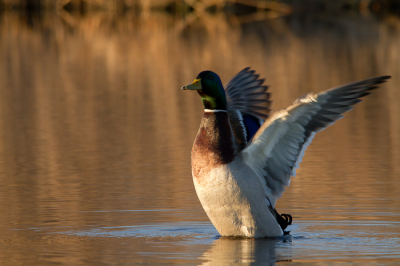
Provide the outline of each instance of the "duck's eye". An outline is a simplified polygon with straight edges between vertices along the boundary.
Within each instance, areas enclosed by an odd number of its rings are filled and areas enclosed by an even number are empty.
[[[213,80],[213,76],[210,76],[209,79],[212,80]]]

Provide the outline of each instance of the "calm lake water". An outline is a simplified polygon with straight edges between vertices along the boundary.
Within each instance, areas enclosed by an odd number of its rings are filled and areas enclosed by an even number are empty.
[[[177,18],[161,13],[137,15],[127,14],[117,18],[104,13],[95,13],[83,16],[67,14],[45,14],[41,17],[26,17],[17,13],[4,13],[0,18],[0,265],[7,265],[172,265],[272,265],[276,263],[296,265],[365,265],[400,264],[400,20],[396,17],[376,18],[370,15],[316,16],[262,19],[258,16],[232,17],[221,14]],[[192,81],[201,70],[209,69],[219,73],[224,83],[246,66],[251,66],[267,80],[272,96],[274,109],[286,107],[298,97],[308,92],[316,92],[353,81],[380,75],[390,74],[393,78],[333,126],[318,134],[308,149],[297,175],[277,205],[278,212],[293,214],[294,221],[290,236],[283,239],[232,239],[220,238],[201,207],[193,187],[190,165],[190,150],[202,116],[202,106],[197,94],[180,90],[181,86]]]

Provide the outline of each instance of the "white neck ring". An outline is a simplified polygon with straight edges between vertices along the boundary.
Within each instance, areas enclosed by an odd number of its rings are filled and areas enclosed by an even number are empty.
[[[225,110],[219,110],[215,109],[217,110],[208,109],[204,109],[204,112],[228,112]]]

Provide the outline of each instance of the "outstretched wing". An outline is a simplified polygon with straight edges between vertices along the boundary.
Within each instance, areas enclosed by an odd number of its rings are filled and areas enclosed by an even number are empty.
[[[240,150],[246,146],[247,142],[255,133],[259,128],[263,122],[268,117],[270,110],[269,108],[271,103],[269,99],[271,94],[267,91],[268,87],[262,85],[264,81],[263,79],[259,79],[259,75],[255,74],[255,71],[247,67],[241,71],[231,79],[225,87],[225,90],[227,98],[227,110],[229,115],[232,128]]]
[[[342,86],[325,91],[318,94],[309,94],[295,101],[293,105],[273,113],[265,122],[248,145],[241,153],[244,162],[253,169],[266,186],[265,188],[268,197],[273,206],[283,193],[286,187],[290,184],[291,176],[295,176],[295,170],[298,168],[307,147],[311,142],[316,132],[321,131],[343,117],[343,113],[352,110],[352,106],[360,102],[360,98],[370,94],[370,91],[377,88],[377,84],[384,82],[391,76],[382,76],[361,81]]]

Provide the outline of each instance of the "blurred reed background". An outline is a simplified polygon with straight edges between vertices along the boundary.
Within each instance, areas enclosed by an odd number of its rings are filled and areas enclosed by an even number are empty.
[[[216,71],[225,83],[245,66],[252,66],[271,86],[273,109],[285,107],[298,97],[310,91],[316,92],[345,83],[374,76],[390,74],[394,77],[383,88],[376,91],[338,123],[318,135],[308,149],[298,174],[278,205],[279,211],[291,213],[297,220],[374,220],[399,221],[400,169],[400,89],[400,25],[398,1],[370,0],[327,1],[318,0],[296,1],[198,1],[60,0],[25,1],[0,0],[0,214],[1,246],[0,261],[29,262],[42,254],[42,261],[73,263],[97,258],[105,250],[135,255],[138,250],[153,251],[150,242],[138,241],[128,247],[117,240],[95,242],[82,237],[76,238],[42,233],[47,232],[106,226],[126,226],[183,221],[208,222],[195,193],[190,172],[190,149],[199,125],[202,106],[197,94],[180,91],[179,87],[192,81],[201,70],[210,69]],[[167,210],[156,214],[152,212],[137,212],[131,210]],[[47,255],[55,246],[60,247],[53,257]],[[37,231],[14,231],[28,228],[42,228]]]
[[[370,11],[377,12],[399,12],[400,4],[398,0],[338,0],[334,1],[322,0],[302,0],[304,1],[290,0],[275,1],[269,0],[0,0],[0,9],[5,10],[57,10],[64,9],[72,11],[86,12],[96,10],[102,10],[120,13],[130,11],[148,11],[152,9],[157,9],[172,12],[186,13],[195,10],[201,10],[208,9],[238,13],[246,13],[264,10],[276,11],[288,13],[294,12],[295,13],[309,11],[322,11],[327,12],[350,11],[348,10],[366,12]]]
[[[0,211],[15,212],[18,208],[8,209],[22,199],[29,199],[26,204],[36,206],[31,211],[50,206],[58,211],[44,213],[51,216],[46,218],[34,215],[35,219],[65,221],[69,208],[99,209],[113,202],[111,208],[133,209],[148,205],[168,208],[181,205],[183,198],[201,209],[195,196],[190,176],[190,148],[198,127],[201,105],[197,95],[184,93],[179,90],[180,86],[189,82],[203,69],[215,69],[225,82],[243,67],[250,65],[267,78],[267,84],[271,84],[275,109],[287,106],[296,98],[310,91],[318,91],[347,82],[384,74],[394,75],[389,84],[399,84],[400,63],[400,22],[397,16],[386,16],[377,21],[374,16],[358,17],[349,16],[341,17],[325,15],[299,16],[273,20],[261,20],[256,16],[228,16],[224,13],[204,13],[195,21],[191,15],[181,19],[164,12],[154,12],[147,16],[128,12],[115,17],[105,12],[94,12],[86,16],[68,12],[26,16],[16,12],[4,12],[0,18],[0,78],[1,96],[0,123],[2,140],[0,144],[1,198]],[[400,106],[394,102],[400,97],[397,87],[393,86],[376,92],[377,101],[389,103],[380,111],[386,114],[377,120],[374,100],[356,107],[358,112],[351,113],[341,123],[351,129],[358,116],[376,120],[373,124],[363,119],[357,131],[372,130],[373,136],[363,135],[355,142],[351,134],[342,135],[343,128],[335,126],[329,129],[330,135],[321,134],[315,141],[322,143],[334,135],[339,141],[321,163],[318,151],[310,149],[306,156],[312,164],[303,163],[303,168],[309,175],[317,165],[320,173],[340,166],[345,160],[354,161],[354,153],[340,153],[353,145],[380,147],[384,155],[375,157],[367,154],[356,155],[372,165],[390,165],[390,171],[399,172],[399,165],[391,162],[400,161],[400,150],[389,150],[390,146],[399,147]],[[22,223],[31,221],[29,212],[12,215]],[[365,192],[362,186],[348,186],[355,194]],[[92,1],[71,1],[71,5],[92,5]],[[287,197],[296,197],[296,182]],[[159,197],[149,200],[145,193],[157,193]],[[368,176],[372,174],[367,168],[357,170]],[[70,197],[70,201],[58,201],[64,197]],[[104,184],[113,184],[110,191]],[[385,190],[370,192],[386,194]],[[152,191],[145,190],[149,186],[154,186]],[[113,198],[122,191],[121,197]],[[316,195],[310,195],[311,202]]]

